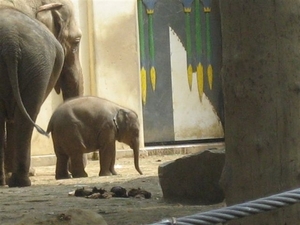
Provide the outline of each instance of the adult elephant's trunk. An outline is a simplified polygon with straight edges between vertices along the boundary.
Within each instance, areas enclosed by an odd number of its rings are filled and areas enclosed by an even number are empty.
[[[132,147],[134,155],[134,164],[135,168],[141,175],[143,174],[139,167],[139,141],[137,137],[137,141],[134,143]]]

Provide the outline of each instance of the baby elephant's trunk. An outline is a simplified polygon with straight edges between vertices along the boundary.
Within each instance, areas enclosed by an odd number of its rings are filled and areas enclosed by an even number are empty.
[[[133,145],[135,146],[132,146],[133,151],[134,155],[134,164],[136,169],[141,175],[143,174],[139,167],[139,142],[137,141],[138,142]]]

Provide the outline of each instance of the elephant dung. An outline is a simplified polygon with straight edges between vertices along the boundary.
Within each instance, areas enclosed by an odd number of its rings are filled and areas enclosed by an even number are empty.
[[[159,179],[163,194],[165,200],[181,202],[187,202],[195,204],[214,204],[222,202],[224,199],[224,194],[219,184],[219,182],[225,161],[225,150],[209,149],[204,151],[183,157],[160,165],[158,169]]]

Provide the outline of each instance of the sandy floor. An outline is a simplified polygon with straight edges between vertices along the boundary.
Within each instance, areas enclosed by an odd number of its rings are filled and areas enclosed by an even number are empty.
[[[186,216],[216,208],[222,207],[223,204],[210,206],[194,205],[187,205],[165,202],[163,198],[157,175],[158,166],[162,163],[184,156],[182,155],[166,155],[164,156],[148,156],[140,159],[140,167],[144,174],[140,176],[134,168],[132,158],[122,158],[117,160],[116,171],[120,174],[115,176],[102,177],[98,177],[99,167],[98,161],[89,161],[86,170],[89,175],[89,178],[83,178],[63,180],[56,181],[54,177],[55,166],[40,167],[36,167],[36,176],[31,177],[32,183],[32,187],[20,188],[16,188],[0,187],[0,218],[1,224],[14,224],[23,219],[32,216],[40,215],[44,217],[51,215],[57,215],[70,209],[81,209],[88,210],[101,215],[108,225],[127,225],[150,224],[160,221],[165,218]],[[92,187],[103,188],[109,191],[113,186],[122,186],[128,190],[131,188],[142,188],[152,193],[151,199],[128,198],[91,199],[80,197],[68,196],[69,193],[81,187]],[[90,217],[88,215],[83,224],[97,224],[88,221]],[[61,224],[78,224],[66,221],[62,220]],[[56,224],[58,223],[32,223],[33,224]],[[28,224],[28,222],[21,224]]]

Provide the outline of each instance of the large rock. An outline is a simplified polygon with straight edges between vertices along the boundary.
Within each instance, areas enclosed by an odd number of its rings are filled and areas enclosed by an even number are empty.
[[[166,200],[181,202],[188,202],[198,204],[214,204],[222,202],[224,199],[224,194],[219,184],[220,179],[225,160],[225,150],[208,149],[204,151],[183,157],[170,162],[165,163],[159,166],[158,170],[160,186],[161,186],[164,198]]]

